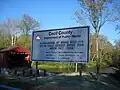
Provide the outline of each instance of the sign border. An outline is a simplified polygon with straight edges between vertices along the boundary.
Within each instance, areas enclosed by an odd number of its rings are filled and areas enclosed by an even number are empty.
[[[37,31],[33,31],[32,34],[32,50],[31,60],[34,61],[39,61],[39,62],[43,61],[47,61],[50,62],[48,61],[57,62],[73,62],[77,63],[75,62],[80,63],[88,63],[90,58],[90,48],[89,44],[90,46],[89,40],[90,42],[90,26],[81,26],[77,27],[73,27],[65,28],[53,29],[43,30]],[[87,28],[88,30],[88,46],[87,44],[88,48],[87,51],[88,55],[87,56],[87,60],[85,61],[78,61],[80,62],[76,61],[72,61],[66,60],[64,61],[60,60],[62,61],[58,60],[35,60],[32,58],[33,56],[33,45],[34,33],[39,32],[53,31],[60,30],[64,30],[73,29],[77,29],[78,28]]]

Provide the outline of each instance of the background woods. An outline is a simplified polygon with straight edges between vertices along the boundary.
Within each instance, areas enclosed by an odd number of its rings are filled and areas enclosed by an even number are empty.
[[[26,14],[23,15],[21,20],[17,19],[8,19],[5,21],[3,22],[5,23],[1,23],[0,28],[0,40],[1,38],[0,42],[1,40],[0,44],[0,48],[4,48],[13,46],[17,45],[19,46],[23,46],[28,49],[31,50],[31,34],[33,30],[39,30],[39,24],[40,26],[39,22],[38,22],[30,16]]]

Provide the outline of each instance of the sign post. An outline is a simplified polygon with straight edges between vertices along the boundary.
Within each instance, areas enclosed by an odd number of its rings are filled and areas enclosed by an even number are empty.
[[[75,63],[75,72],[78,72],[78,63]]]
[[[80,27],[66,28],[58,29],[46,30],[38,31],[34,31],[32,35],[32,60],[35,61],[50,61],[61,62],[59,61],[65,62],[82,63],[88,63],[89,61],[89,26],[84,26],[86,27]]]
[[[36,78],[36,85],[37,87],[37,83],[38,71],[38,62],[36,60],[36,74],[35,72],[36,76],[35,74]]]
[[[82,76],[82,73],[84,66],[82,63],[79,63],[79,75]]]

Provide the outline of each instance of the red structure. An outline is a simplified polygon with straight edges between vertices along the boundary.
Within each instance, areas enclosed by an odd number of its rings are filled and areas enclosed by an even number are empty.
[[[0,68],[9,68],[24,67],[29,67],[30,65],[30,58],[31,52],[25,48],[20,46],[15,46],[17,47],[13,47],[5,49],[1,49],[0,52]]]
[[[19,54],[19,52],[28,54],[29,56],[31,53],[31,52],[25,48],[20,46],[15,46],[17,47],[13,47],[5,49],[0,50],[0,52],[18,52]]]

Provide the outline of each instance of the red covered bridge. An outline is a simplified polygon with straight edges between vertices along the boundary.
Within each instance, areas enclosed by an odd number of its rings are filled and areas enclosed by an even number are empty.
[[[30,65],[29,61],[30,63],[30,58],[31,52],[25,48],[20,46],[15,46],[17,47],[14,47],[3,49],[0,50],[0,68],[9,68],[24,67],[29,67]]]

